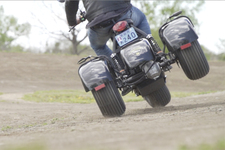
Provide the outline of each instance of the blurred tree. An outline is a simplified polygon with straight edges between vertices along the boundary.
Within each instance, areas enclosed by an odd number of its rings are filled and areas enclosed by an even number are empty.
[[[200,10],[204,3],[204,0],[195,1],[191,1],[173,0],[174,1],[166,0],[157,0],[151,1],[147,0],[144,0],[140,1],[136,1],[141,4],[140,5],[141,10],[144,12],[150,25],[152,34],[162,49],[163,45],[158,35],[158,31],[161,25],[166,22],[166,20],[169,16],[178,11],[182,10],[182,15],[185,15],[189,17],[192,21],[195,26],[196,31],[198,31],[198,29],[199,23],[197,17],[196,19],[196,15]]]
[[[219,48],[221,52],[225,53],[225,39],[219,39],[219,42],[221,43],[217,44],[218,50]]]
[[[225,52],[223,53],[222,53],[218,55],[219,59],[220,60],[225,61]]]
[[[80,32],[83,30],[87,30],[81,25],[82,26],[79,25],[70,32],[68,32],[69,30],[66,18],[64,6],[60,3],[56,3],[59,5],[56,5],[55,1],[54,3],[50,2],[43,2],[42,5],[43,3],[42,7],[44,6],[48,12],[47,16],[48,15],[51,15],[51,18],[52,22],[56,22],[55,23],[59,29],[56,31],[51,31],[51,27],[49,27],[47,26],[47,22],[42,21],[42,17],[43,16],[39,17],[34,14],[33,15],[39,22],[39,28],[44,31],[46,32],[47,30],[48,34],[48,35],[57,40],[54,46],[53,47],[58,46],[58,49],[62,43],[64,46],[65,46],[65,51],[69,52],[67,50],[68,47],[71,47],[69,54],[79,55],[88,49],[85,47],[82,49],[80,49],[79,45],[86,39],[87,35],[87,33],[85,32]],[[46,49],[46,52],[53,52],[53,51],[58,53],[61,51],[63,53],[65,53],[61,50],[59,51],[55,50],[52,50]],[[66,43],[68,45],[63,44],[64,43]],[[70,45],[70,44],[73,46],[67,46]]]
[[[10,49],[12,46],[12,42],[21,36],[29,34],[31,28],[30,24],[26,23],[22,24],[18,24],[18,22],[16,18],[12,16],[8,16],[4,15],[4,10],[2,6],[0,6],[0,50],[10,50]]]
[[[75,28],[75,29],[70,31],[70,34],[66,34],[62,33],[63,37],[70,41],[72,43],[72,47],[71,54],[79,55],[85,51],[86,49],[87,51],[87,47],[83,48],[84,49],[79,49],[79,44],[80,46],[81,42],[85,40],[87,36],[87,32],[80,41],[79,39],[78,41],[78,36],[81,30]]]
[[[218,49],[220,49],[221,53],[219,54],[218,55],[219,60],[225,61],[225,39],[219,39],[219,42],[221,43],[217,44]]]
[[[203,51],[205,55],[207,60],[212,60],[217,56],[209,50],[209,49],[202,45],[201,46]]]

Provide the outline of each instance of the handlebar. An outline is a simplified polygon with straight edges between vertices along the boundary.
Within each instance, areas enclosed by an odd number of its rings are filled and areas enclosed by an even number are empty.
[[[86,20],[86,16],[85,18],[86,15],[86,12],[85,11],[81,11],[80,9],[80,13],[79,16],[80,22],[82,22]]]
[[[86,13],[87,12],[83,11],[80,10],[79,18],[77,20],[77,24],[73,26],[71,26],[69,32],[70,32],[75,29],[76,25],[80,24],[80,23],[85,21],[86,19],[85,15],[86,17]]]

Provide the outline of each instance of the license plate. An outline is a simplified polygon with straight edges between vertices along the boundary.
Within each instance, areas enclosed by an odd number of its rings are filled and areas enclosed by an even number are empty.
[[[115,35],[116,40],[120,47],[121,46],[122,46],[132,41],[137,38],[138,38],[136,31],[135,32],[134,28],[129,28],[129,29],[123,32],[116,36]]]

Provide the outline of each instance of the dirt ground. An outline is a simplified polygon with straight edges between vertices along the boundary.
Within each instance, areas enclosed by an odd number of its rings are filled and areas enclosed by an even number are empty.
[[[49,55],[21,53],[6,53],[0,52],[0,92],[5,93],[0,96],[0,149],[23,145],[27,146],[36,145],[43,147],[49,150],[72,150],[76,149],[83,150],[97,150],[101,149],[118,150],[176,150],[182,145],[187,145],[193,147],[202,143],[207,143],[212,144],[225,137],[225,62],[210,62],[210,73],[205,77],[196,81],[191,81],[186,78],[182,70],[175,65],[171,72],[167,72],[167,86],[171,92],[183,91],[192,92],[217,91],[213,93],[183,98],[172,98],[170,103],[164,108],[152,108],[144,101],[126,103],[126,112],[122,117],[108,118],[104,118],[101,114],[96,104],[39,103],[24,101],[22,98],[24,94],[42,90],[79,89],[83,89],[77,74],[78,65],[76,63],[79,58],[75,56]]]

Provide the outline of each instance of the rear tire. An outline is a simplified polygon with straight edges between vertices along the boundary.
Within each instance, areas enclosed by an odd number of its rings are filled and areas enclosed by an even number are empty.
[[[155,107],[161,107],[165,106],[170,102],[171,96],[169,91],[166,85],[163,86],[163,87],[158,90],[157,90],[150,94],[144,97],[144,99],[148,102],[150,106]]]
[[[111,81],[106,83],[105,84],[105,88],[102,89],[98,91],[92,90],[92,93],[102,114],[103,116],[107,117],[111,117],[120,116],[124,113],[126,109],[125,104],[120,94],[113,81]]]
[[[209,66],[206,58],[200,45],[198,41],[197,40],[193,42],[192,41],[192,46],[186,49],[182,50],[178,50],[176,54],[180,63],[181,66],[184,72],[188,78],[192,80],[196,80],[203,77],[208,74],[209,70]]]

